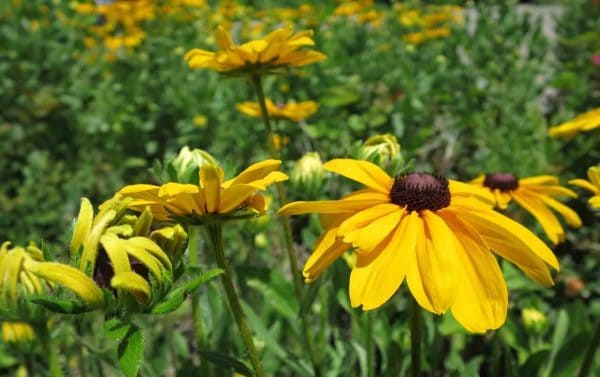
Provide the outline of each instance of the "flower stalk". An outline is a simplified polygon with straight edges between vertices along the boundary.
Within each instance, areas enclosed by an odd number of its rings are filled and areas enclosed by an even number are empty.
[[[265,377],[265,373],[261,364],[259,356],[253,341],[252,334],[243,311],[237,294],[234,287],[232,279],[232,270],[224,255],[224,251],[222,235],[222,228],[220,224],[213,224],[208,226],[209,237],[215,256],[218,265],[224,271],[221,275],[221,279],[226,293],[230,308],[241,334],[249,355],[251,363],[257,377]]]
[[[375,377],[375,351],[373,339],[373,318],[372,312],[366,311],[365,310],[364,314],[366,321],[365,325],[366,329],[366,341],[365,345],[367,354],[367,377]]]
[[[420,366],[421,358],[421,315],[420,308],[414,297],[410,297],[410,323],[411,345],[411,377],[419,377],[421,372],[421,364]]]
[[[302,278],[301,278],[297,255],[293,241],[291,225],[289,218],[285,217],[279,217],[281,223],[283,227],[287,254],[289,261],[295,289],[295,292],[298,303],[302,302],[303,295]],[[251,76],[252,83],[261,109],[262,119],[267,131],[268,147],[271,158],[275,159],[279,159],[279,152],[275,145],[274,134],[267,108],[265,95],[263,90],[261,77],[258,73]],[[319,377],[322,375],[314,346],[311,330],[307,320],[306,315],[302,315],[301,318],[304,340],[306,344],[313,368],[315,377]],[[278,200],[281,207],[287,203],[285,189],[282,183],[277,183]]]
[[[52,339],[47,325],[45,322],[36,327],[36,333],[39,337],[44,353],[48,359],[49,368],[51,377],[62,377],[63,373],[58,360],[57,351],[56,347],[52,343]]]

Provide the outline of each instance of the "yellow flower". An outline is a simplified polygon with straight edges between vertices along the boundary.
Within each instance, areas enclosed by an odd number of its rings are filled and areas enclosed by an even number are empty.
[[[274,104],[270,99],[266,99],[266,106],[269,116],[273,118],[286,118],[298,122],[306,119],[313,115],[318,110],[318,104],[313,101],[291,102]],[[242,113],[251,117],[262,118],[261,108],[257,102],[244,102],[236,105],[236,108]]]
[[[278,170],[281,164],[280,160],[266,160],[250,166],[236,177],[225,181],[223,169],[215,165],[208,164],[201,166],[199,173],[199,185],[170,182],[159,186],[145,184],[127,185],[118,192],[124,196],[133,199],[128,205],[131,209],[140,211],[149,206],[154,217],[160,220],[168,220],[170,216],[181,216],[201,217],[207,215],[224,215],[240,209],[249,209],[259,213],[265,213],[264,202],[256,191],[264,190],[271,184],[287,180],[288,176]]]
[[[502,209],[506,208],[509,202],[513,200],[520,206],[533,215],[541,225],[544,231],[553,244],[557,244],[565,240],[565,232],[558,218],[550,209],[552,209],[561,214],[569,225],[576,228],[582,225],[581,220],[576,212],[554,198],[558,196],[577,197],[575,192],[559,185],[559,179],[554,176],[537,176],[520,179],[510,173],[493,173],[479,176],[470,183],[484,187],[494,194],[496,206]]]
[[[131,200],[116,196],[101,205],[98,214],[94,217],[94,210],[88,199],[83,198],[70,246],[71,252],[77,254],[81,247],[80,270],[93,276],[98,285],[115,289],[119,298],[126,294],[130,294],[141,304],[147,303],[152,297],[152,289],[151,282],[155,282],[158,288],[169,285],[172,281],[172,264],[177,261],[172,259],[184,244],[187,236],[179,227],[162,227],[150,232],[153,218],[149,210],[144,210],[139,217],[124,214],[126,209]],[[160,240],[162,247],[153,240]],[[168,238],[176,242],[169,243]]]
[[[573,119],[554,127],[550,128],[548,132],[551,137],[571,137],[580,132],[589,131],[596,129],[600,127],[600,107],[581,114]]]
[[[311,50],[302,50],[301,48],[314,45],[312,38],[312,30],[304,31],[295,34],[291,28],[283,28],[275,30],[262,39],[254,40],[238,46],[234,44],[230,35],[220,26],[215,33],[215,39],[220,51],[214,52],[198,49],[193,49],[186,53],[184,57],[190,68],[211,68],[219,72],[227,73],[240,72],[253,73],[257,70],[267,71],[280,67],[293,67],[302,66],[324,60],[326,56],[319,52]]]
[[[595,166],[589,168],[587,172],[589,181],[582,179],[578,179],[570,180],[569,184],[575,185],[590,191],[594,194],[589,200],[590,206],[594,208],[600,208],[600,166]]]
[[[9,304],[16,305],[21,294],[42,294],[50,290],[55,283],[63,286],[74,293],[89,306],[94,308],[101,307],[104,303],[104,297],[99,287],[82,272],[70,266],[54,262],[45,261],[42,251],[33,244],[25,248],[18,246],[9,249],[10,242],[5,241],[0,248],[0,301],[5,305]]]
[[[451,29],[447,27],[442,27],[438,28],[432,29],[427,29],[423,31],[410,33],[403,36],[403,40],[408,43],[413,44],[419,44],[426,40],[431,39],[445,37],[451,34]]]
[[[23,322],[19,322],[3,321],[2,324],[2,338],[5,343],[21,343],[28,342],[34,340],[35,336],[34,330],[30,324]]]
[[[393,178],[371,162],[337,158],[325,164],[324,168],[363,184],[368,187],[354,192],[339,200],[289,203],[280,210],[280,214],[293,215],[311,212],[323,213],[322,222],[325,232],[318,241],[302,272],[309,283],[350,247],[354,247],[357,255],[356,264],[351,273],[349,287],[351,305],[366,310],[375,309],[388,301],[406,279],[410,291],[420,306],[433,313],[443,313],[450,309],[455,318],[469,331],[480,332],[500,327],[505,321],[508,303],[507,288],[497,261],[492,251],[514,263],[535,281],[547,286],[554,285],[546,263],[558,270],[558,261],[545,244],[526,228],[492,209],[485,201],[492,200],[490,193],[475,186],[423,173],[412,173]]]

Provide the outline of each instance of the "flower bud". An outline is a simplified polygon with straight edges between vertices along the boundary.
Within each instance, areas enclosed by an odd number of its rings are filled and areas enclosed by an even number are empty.
[[[389,134],[377,135],[373,136],[366,140],[361,147],[359,153],[359,158],[373,162],[385,168],[391,167],[396,168],[403,164],[403,159],[400,145],[394,135],[387,133]]]
[[[523,308],[521,315],[523,323],[526,329],[532,332],[536,333],[540,333],[547,326],[548,322],[547,318],[544,313],[534,308]]]
[[[290,176],[291,182],[293,186],[297,191],[305,193],[309,195],[317,193],[321,187],[323,182],[324,172],[322,165],[323,165],[318,153],[316,152],[308,152],[295,163]]]
[[[190,183],[195,184],[198,180],[198,169],[206,164],[217,165],[217,162],[214,157],[204,150],[198,149],[190,150],[188,146],[184,146],[176,157],[169,163],[176,172],[176,176],[172,178],[178,182],[183,183]]]

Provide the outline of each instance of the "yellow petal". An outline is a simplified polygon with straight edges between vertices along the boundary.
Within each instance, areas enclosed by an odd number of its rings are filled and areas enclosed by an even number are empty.
[[[410,262],[410,255],[414,254],[417,232],[409,228],[409,216],[407,216],[387,239],[379,245],[379,250],[375,251],[376,256],[364,256],[357,253],[357,262],[351,273],[349,286],[351,305],[355,307],[362,305],[363,310],[371,310],[379,307],[389,300],[398,289],[403,281]]]
[[[62,285],[73,292],[88,305],[97,308],[104,306],[104,296],[100,288],[96,285],[94,281],[87,276],[82,272],[70,266],[52,262],[32,262],[27,269],[36,275],[48,281]]]
[[[221,193],[221,201],[219,207],[219,213],[226,213],[231,211],[239,207],[245,201],[257,190],[255,186],[244,184],[237,184],[223,190]]]
[[[98,250],[98,243],[105,230],[112,220],[116,217],[117,213],[115,210],[109,210],[101,215],[97,216],[90,232],[83,243],[83,250],[80,262],[80,270],[89,274],[93,273]]]
[[[547,205],[562,215],[565,219],[568,224],[572,227],[577,228],[582,226],[582,222],[580,218],[576,212],[567,206],[560,202],[550,197],[545,196],[541,198]]]
[[[346,220],[341,224],[338,231],[338,235],[343,236],[344,242],[353,244],[354,247],[358,248],[359,252],[370,252],[390,234],[399,224],[404,213],[404,209],[394,204],[386,203],[370,207],[357,213]]]
[[[220,26],[216,29],[215,34],[215,40],[218,46],[221,50],[226,50],[235,47],[230,35],[222,26]]]
[[[133,245],[134,247],[141,248],[147,251],[160,261],[167,270],[172,271],[172,265],[170,260],[167,254],[155,243],[151,240],[145,237],[133,237],[127,240],[128,245]]]
[[[600,190],[600,167],[596,166],[588,168],[588,177],[590,181],[594,186]]]
[[[475,197],[480,200],[493,206],[495,203],[495,198],[493,194],[487,188],[473,184],[468,184],[461,182],[453,180],[448,180],[449,184],[449,189],[452,197],[456,196],[469,197]]]
[[[593,193],[597,193],[599,192],[599,188],[595,187],[592,183],[587,181],[583,179],[575,179],[569,181],[569,184],[577,186],[585,189],[592,192]]]
[[[25,250],[21,247],[15,247],[8,253],[10,254],[4,256],[0,265],[0,286],[3,299],[16,300],[17,296],[17,290],[19,275],[21,270],[22,264],[26,257]]]
[[[111,263],[114,273],[117,274],[131,271],[131,267],[129,258],[125,249],[126,247],[127,240],[119,238],[119,237],[113,234],[107,233],[101,237],[100,241]]]
[[[77,251],[89,233],[91,229],[94,214],[93,207],[90,201],[86,198],[81,198],[80,210],[77,218],[77,222],[74,229],[70,245],[70,252],[73,253]]]
[[[222,186],[226,188],[234,184],[251,184],[255,181],[259,181],[266,177],[270,173],[276,171],[281,165],[281,160],[269,159],[251,165],[243,171],[236,177],[229,180],[223,183]]]
[[[116,275],[112,278],[110,283],[112,288],[123,290],[129,292],[135,296],[138,301],[143,303],[148,301],[150,299],[151,293],[150,285],[148,283],[142,276],[134,272],[130,271],[131,272],[124,272]]]
[[[591,207],[596,208],[600,208],[600,196],[598,195],[595,196],[589,199],[589,203]]]
[[[344,252],[350,248],[350,245],[345,243],[336,236],[337,231],[337,227],[329,229],[317,240],[312,253],[304,266],[303,273],[306,282],[312,282],[330,265],[341,256]]]
[[[406,248],[405,251],[407,254],[407,264],[406,279],[410,292],[421,307],[431,312],[435,312],[435,311],[429,297],[425,292],[424,285],[420,271],[419,265],[417,259],[417,253],[420,253],[425,247],[425,231],[423,221],[419,216],[417,212],[413,211],[406,217],[405,221],[408,221],[406,233],[409,234],[415,234],[416,239],[414,249]]]
[[[387,173],[376,165],[367,161],[348,159],[334,159],[324,164],[323,168],[341,175],[365,185],[366,186],[383,193],[389,194],[391,188],[394,180],[388,176]]]
[[[559,178],[555,176],[549,175],[544,175],[540,176],[537,176],[520,179],[519,180],[519,185],[558,185],[559,183]]]
[[[255,102],[244,102],[236,105],[236,109],[242,113],[249,116],[253,117],[260,118],[262,114],[259,105]]]
[[[540,197],[530,194],[523,190],[518,190],[513,193],[513,197],[518,204],[534,216],[541,225],[544,231],[553,244],[557,244],[565,240],[565,233],[557,217],[549,210]]]
[[[468,330],[472,332],[482,333],[490,329],[497,329],[505,322],[508,304],[508,291],[501,270],[495,258],[484,241],[474,228],[457,218],[454,214],[442,211],[440,214],[455,236],[458,242],[456,250],[461,273],[458,275],[459,281],[456,298],[451,308],[453,316]]]
[[[213,165],[203,165],[200,170],[200,179],[204,189],[206,202],[205,204],[207,213],[215,213],[218,209],[220,198],[221,182],[223,174],[222,170],[218,167]]]

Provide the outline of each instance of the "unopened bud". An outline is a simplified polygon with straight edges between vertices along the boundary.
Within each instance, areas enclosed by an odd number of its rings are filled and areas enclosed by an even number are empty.
[[[364,142],[360,149],[359,158],[373,162],[385,168],[394,168],[391,170],[397,170],[404,162],[401,152],[401,148],[395,136],[391,134],[374,135]]]
[[[299,190],[298,191],[307,193],[308,195],[316,193],[322,186],[324,174],[323,165],[318,153],[316,152],[308,152],[297,161],[294,166],[291,173],[290,178],[292,185]]]
[[[525,328],[535,333],[539,333],[545,328],[548,323],[547,318],[544,313],[534,308],[524,308],[521,314],[522,320]]]
[[[176,173],[176,177],[172,177],[178,182],[183,183],[198,184],[198,169],[206,164],[217,165],[217,162],[214,157],[204,150],[196,149],[190,150],[188,146],[184,146],[179,153],[170,163],[170,164],[174,169]]]

